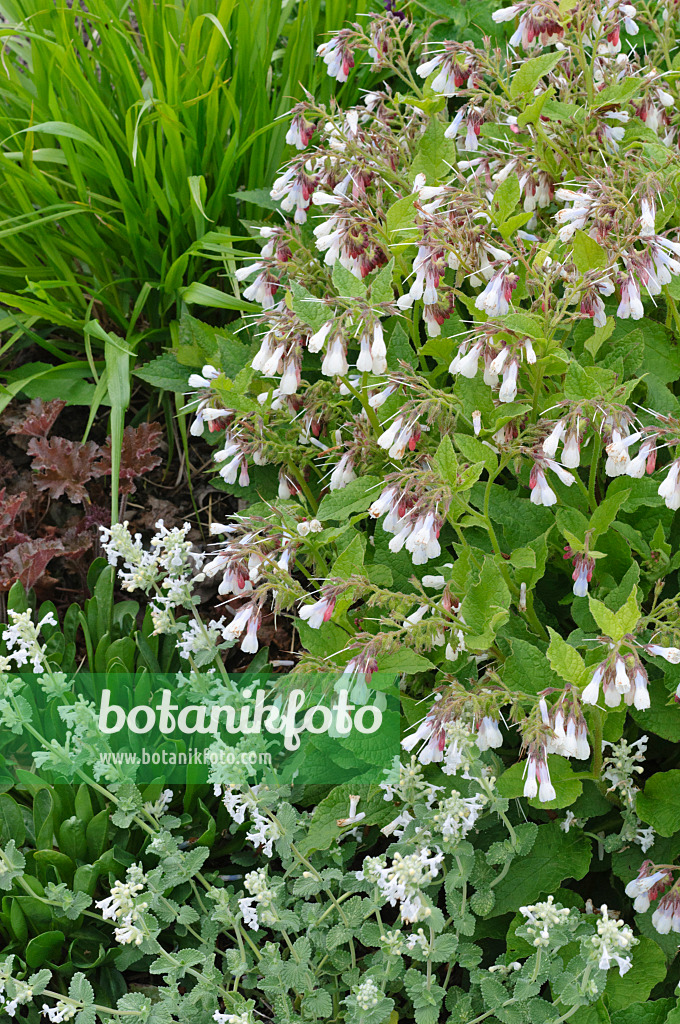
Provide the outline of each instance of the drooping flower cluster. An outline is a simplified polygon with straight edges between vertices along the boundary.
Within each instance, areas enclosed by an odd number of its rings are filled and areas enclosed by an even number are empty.
[[[579,707],[573,700],[563,697],[556,705],[549,710],[546,701],[542,698],[539,703],[543,723],[552,730],[552,735],[548,739],[546,745],[546,752],[569,758],[573,757],[582,760],[590,757],[590,748],[586,721]]]
[[[401,484],[388,484],[368,509],[370,518],[382,519],[381,528],[392,536],[388,549],[395,554],[403,549],[409,552],[414,565],[421,565],[440,556],[441,546],[438,539],[444,522],[448,505],[448,500],[428,471],[429,467],[425,466],[410,475]],[[405,428],[411,437],[412,424]],[[391,435],[384,447],[394,439]]]
[[[475,733],[462,719],[455,717],[453,711],[443,702],[434,705],[414,732],[402,740],[402,747],[409,752],[419,745],[418,758],[422,764],[439,763],[444,773],[451,776],[462,770],[464,776],[481,748],[477,745]],[[487,726],[482,736],[482,743],[485,749],[489,734],[497,745],[497,723],[495,728]]]
[[[546,476],[546,470],[550,469],[565,486],[571,487],[574,482],[574,477],[552,459],[546,459],[539,456],[535,460],[530,473],[529,484],[531,491],[531,502],[536,505],[551,506],[557,502],[557,496],[551,487]]]
[[[525,797],[532,799],[538,798],[541,803],[553,801],[556,797],[556,792],[551,780],[544,747],[537,746],[530,749],[525,768],[526,779],[523,792]]]
[[[627,883],[625,891],[628,896],[634,899],[634,908],[637,913],[644,913],[649,909],[651,902],[659,897],[672,883],[671,873],[666,869],[654,870],[653,861],[647,860],[643,862],[636,878]],[[663,922],[662,928],[667,921],[669,925],[678,924],[673,930],[680,931],[680,916],[673,923],[673,913],[668,914],[670,903],[662,908],[659,904],[653,916],[653,925],[660,931],[659,925]],[[661,915],[658,910],[663,909]]]
[[[635,649],[624,655],[614,648],[605,660],[596,667],[590,682],[583,691],[581,699],[587,704],[596,704],[599,699],[601,686],[605,704],[609,707],[618,707],[623,699],[627,705],[634,706],[639,710],[644,710],[650,707],[647,673]]]

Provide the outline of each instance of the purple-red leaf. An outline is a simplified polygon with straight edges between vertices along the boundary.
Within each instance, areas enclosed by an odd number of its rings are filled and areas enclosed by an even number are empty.
[[[88,532],[78,532],[78,527],[72,527],[63,532],[61,539],[53,536],[30,539],[19,534],[14,535],[22,541],[17,543],[0,557],[0,592],[9,590],[15,581],[19,580],[27,590],[36,585],[45,574],[48,564],[56,557],[65,557],[76,558],[92,547],[92,535]]]
[[[101,450],[95,442],[79,443],[59,437],[48,439],[35,437],[29,442],[28,452],[33,459],[33,469],[37,471],[36,486],[41,490],[48,490],[53,499],[65,495],[74,503],[87,501],[88,494],[84,485],[91,479],[101,475],[105,471],[102,463],[97,461],[101,455]]]
[[[0,591],[8,591],[18,579],[27,590],[34,586],[45,573],[46,568],[52,559],[64,553],[63,543],[57,539],[47,540],[42,539],[24,541],[10,549],[0,559]]]
[[[133,481],[137,477],[149,472],[160,464],[162,458],[154,452],[161,442],[162,430],[158,423],[148,423],[144,422],[137,427],[127,427],[124,431],[121,449],[120,476],[120,493],[133,493],[135,489]],[[101,472],[111,474],[111,438],[107,438],[106,444],[102,450]]]
[[[18,494],[6,496],[6,490],[4,487],[0,492],[0,544],[11,538],[15,533],[14,523],[26,499],[26,492],[21,492]]]
[[[11,417],[11,424],[7,429],[8,434],[21,435],[43,438],[46,436],[66,404],[64,401],[57,399],[44,403],[42,399],[35,398]]]

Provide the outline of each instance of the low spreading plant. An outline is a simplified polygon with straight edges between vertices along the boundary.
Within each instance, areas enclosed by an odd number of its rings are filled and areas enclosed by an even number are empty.
[[[335,1010],[359,1021],[385,1019],[395,1006],[411,1008],[418,1020],[437,1020],[444,998],[453,1020],[493,1015],[514,1020],[517,1012],[552,1020],[548,995],[566,1017],[604,991],[609,1006],[619,1007],[632,995],[615,981],[635,970],[633,996],[642,1000],[664,971],[651,939],[641,939],[602,906],[598,916],[575,890],[564,890],[562,904],[538,898],[566,872],[584,876],[591,854],[587,838],[573,839],[589,813],[602,817],[594,788],[562,822],[527,821],[499,787],[501,732],[488,716],[475,728],[449,715],[443,745],[422,725],[414,739],[431,739],[419,759],[428,763],[445,749],[443,774],[406,757],[380,784],[353,795],[353,783],[335,787],[313,808],[303,790],[280,786],[274,776],[256,786],[247,767],[214,769],[213,792],[192,785],[178,795],[156,783],[140,788],[132,762],[112,763],[102,773],[95,704],[69,701],[68,646],[47,605],[33,615],[14,587],[1,667],[3,748],[9,755],[13,736],[28,730],[31,770],[10,768],[14,796],[3,795],[1,885],[8,892],[0,920],[6,939],[5,1000],[7,1010],[36,1000],[50,1020],[134,1017],[144,1020],[252,1018],[253,1003],[277,1019],[328,1017]],[[112,608],[112,570],[101,570],[83,620],[99,671],[132,673],[129,600]],[[150,552],[119,570],[125,590],[147,589],[164,578],[163,566],[180,578],[190,557],[181,535],[160,529]],[[643,743],[615,746],[602,772],[629,802]],[[194,670],[178,681],[193,705],[239,699],[234,685]],[[495,918],[509,930],[509,950],[490,963],[484,923]],[[155,1001],[125,989],[129,971],[162,976]],[[651,876],[648,860],[626,891],[644,900],[671,868]],[[64,743],[48,739],[48,722],[56,715],[67,727]],[[625,847],[613,862],[617,875],[628,881],[631,866]],[[27,664],[38,675],[37,691],[14,673]],[[158,638],[145,632],[137,641],[146,659]],[[52,981],[46,962],[63,964]],[[94,959],[87,953],[96,939],[102,952]],[[157,633],[168,630],[151,614]]]
[[[58,711],[68,728],[66,745],[47,740],[43,726],[50,713],[28,703],[26,684],[13,669],[30,660],[44,699],[53,703],[67,692],[69,679],[54,667],[41,635],[57,625],[51,613],[32,616],[16,607],[4,635],[0,712],[6,736],[28,730],[38,775],[17,768],[15,796],[3,795],[0,885],[6,892],[0,925],[10,936],[3,965],[3,1009],[10,1014],[35,1002],[49,1020],[217,1021],[347,1019],[365,1024],[411,1013],[418,1022],[437,1021],[445,1005],[449,1021],[586,1019],[590,1004],[608,1005],[615,1021],[629,1000],[643,1001],[665,972],[662,951],[603,904],[597,910],[575,890],[540,898],[566,871],[582,878],[590,860],[590,842],[568,815],[561,825],[524,820],[498,786],[500,731],[487,717],[477,730],[461,716],[448,718],[443,774],[407,756],[378,784],[353,795],[352,783],[335,787],[314,807],[297,787],[283,786],[272,776],[256,785],[248,762],[211,768],[212,787],[189,787],[180,795],[155,783],[139,789],[129,764],[94,767],[99,746],[94,705],[81,700]],[[230,683],[194,671],[178,680],[192,701],[209,704],[225,696]],[[622,741],[612,751],[619,782],[629,784],[640,754]],[[626,889],[648,904],[652,886],[663,886],[664,871],[645,872]],[[128,972],[147,972],[158,984],[124,991]],[[84,963],[82,949],[99,941],[100,956]],[[60,959],[69,942],[68,962],[55,976],[48,965]],[[625,855],[615,864],[618,876],[630,873]],[[654,1004],[664,1012],[674,1001],[665,997]]]

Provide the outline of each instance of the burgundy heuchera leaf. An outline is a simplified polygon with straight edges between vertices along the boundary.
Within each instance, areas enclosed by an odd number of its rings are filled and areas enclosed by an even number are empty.
[[[7,433],[15,435],[24,435],[42,438],[46,436],[66,404],[64,401],[57,399],[44,403],[42,399],[36,398],[20,410],[20,415],[16,416],[11,424],[7,429]]]
[[[28,540],[13,547],[0,558],[0,592],[8,591],[18,579],[27,590],[34,586],[44,574],[50,561],[59,555],[65,553],[61,541],[56,538],[48,541],[44,539]]]
[[[65,494],[73,503],[85,502],[89,496],[84,485],[91,479],[103,475],[102,463],[97,461],[102,453],[100,447],[94,442],[79,443],[59,437],[49,438],[33,438],[28,445],[28,453],[33,457],[33,469],[37,471],[36,485],[39,489],[49,491],[52,498],[58,498]]]
[[[124,431],[121,452],[120,475],[120,492],[127,494],[135,492],[134,479],[152,470],[160,464],[162,458],[153,451],[159,446],[163,431],[158,423],[148,423],[144,422],[137,427],[126,427]],[[111,437],[107,441],[102,450],[101,472],[111,474]]]
[[[0,492],[0,543],[3,543],[12,538],[16,532],[14,526],[15,521],[26,499],[26,492],[21,492],[17,494],[6,496],[6,490],[4,487]]]
[[[20,581],[26,590],[36,585],[45,574],[48,565],[56,556],[76,558],[92,547],[92,536],[88,533],[78,533],[75,528],[67,529],[61,538],[53,536],[30,539],[21,534],[14,535],[18,542],[0,557],[0,592],[8,591],[16,581]]]

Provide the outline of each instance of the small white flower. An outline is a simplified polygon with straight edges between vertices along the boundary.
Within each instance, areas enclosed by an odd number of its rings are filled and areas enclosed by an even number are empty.
[[[510,21],[514,19],[522,8],[518,5],[511,5],[509,7],[494,11],[492,15],[493,22],[500,23]]]
[[[655,234],[655,205],[653,201],[644,197],[641,201],[640,236],[642,238],[653,237]]]
[[[651,644],[646,647],[646,649],[650,655],[663,657],[669,664],[680,664],[680,649],[676,647],[665,647],[655,644]]]

